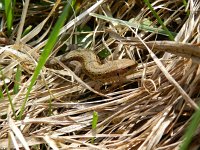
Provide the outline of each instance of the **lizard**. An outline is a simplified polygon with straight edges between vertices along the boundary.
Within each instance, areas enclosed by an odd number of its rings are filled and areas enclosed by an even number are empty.
[[[69,52],[69,53],[59,56],[56,58],[65,64],[67,64],[67,62],[73,61],[77,61],[81,63],[82,65],[83,70],[87,76],[88,75],[91,79],[95,80],[98,80],[102,82],[115,82],[125,78],[127,76],[135,72],[135,70],[137,66],[137,62],[133,60],[129,59],[122,59],[110,61],[104,64],[101,64],[99,59],[93,51],[88,49],[77,49],[79,50],[74,50]],[[47,63],[46,66],[52,68],[57,69],[57,63],[54,59],[50,59]]]

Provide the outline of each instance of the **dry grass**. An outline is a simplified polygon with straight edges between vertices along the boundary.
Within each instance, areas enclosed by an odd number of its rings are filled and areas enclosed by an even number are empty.
[[[200,55],[192,50],[188,53],[187,46],[194,46],[198,52],[200,39],[199,27],[200,23],[200,2],[191,0],[185,8],[182,1],[155,1],[152,5],[168,29],[176,34],[175,41],[177,42],[188,43],[182,45],[187,49],[177,52],[173,52],[180,48],[175,42],[171,43],[169,48],[161,46],[155,54],[151,51],[152,47],[147,48],[135,45],[150,41],[166,41],[168,38],[155,18],[147,7],[140,1],[128,0],[130,1],[99,0],[101,1],[85,1],[81,3],[81,10],[74,20],[70,19],[68,23],[63,27],[60,33],[60,37],[52,53],[52,59],[59,50],[69,49],[76,44],[84,48],[89,48],[93,50],[97,53],[103,50],[111,51],[112,55],[108,56],[104,61],[124,58],[135,59],[139,64],[136,69],[136,73],[127,77],[128,81],[121,83],[115,83],[115,88],[113,89],[92,80],[82,73],[79,67],[72,71],[66,67],[62,70],[55,70],[51,68],[44,67],[41,73],[31,92],[25,108],[23,119],[19,120],[15,118],[9,100],[9,96],[12,101],[16,116],[19,114],[20,108],[24,100],[33,73],[42,50],[45,44],[51,29],[59,14],[58,10],[63,4],[58,2],[54,5],[48,3],[42,5],[30,3],[27,12],[20,17],[26,17],[25,22],[20,24],[19,16],[14,19],[14,31],[9,39],[2,37],[0,50],[1,76],[1,88],[4,96],[1,98],[0,105],[1,126],[0,131],[0,149],[6,148],[37,149],[45,149],[49,148],[56,149],[131,149],[148,150],[152,149],[161,150],[167,150],[178,149],[183,139],[184,132],[199,101],[199,61]],[[17,66],[20,66],[22,73],[19,83],[20,83],[19,92],[14,94],[13,87],[15,82],[16,70]],[[23,25],[26,27],[31,24],[34,28],[25,36],[21,38],[21,32],[19,26]],[[189,148],[194,149],[199,146],[198,136],[200,132],[198,129]],[[93,111],[98,112],[98,121],[96,129],[92,129]],[[15,12],[22,13],[22,7],[17,3]],[[158,52],[161,47],[163,51],[167,51],[171,53]],[[8,86],[9,95],[6,91],[5,84]],[[101,90],[94,88],[97,83]],[[95,137],[94,143],[91,142],[92,137]],[[86,29],[82,27],[90,27],[91,30]],[[81,27],[82,31],[76,28]],[[189,16],[186,11],[190,11]]]

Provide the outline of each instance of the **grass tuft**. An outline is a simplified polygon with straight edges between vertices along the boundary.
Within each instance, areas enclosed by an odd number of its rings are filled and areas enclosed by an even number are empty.
[[[25,99],[22,105],[20,110],[19,119],[23,119],[22,118],[24,112],[25,106],[27,101],[32,88],[36,81],[40,73],[42,68],[46,62],[56,42],[57,41],[59,32],[62,27],[67,19],[68,19],[69,15],[68,15],[72,8],[74,2],[75,1],[71,0],[64,8],[62,13],[55,25],[49,37],[42,53],[40,57],[37,65],[31,80],[31,82],[28,88]]]

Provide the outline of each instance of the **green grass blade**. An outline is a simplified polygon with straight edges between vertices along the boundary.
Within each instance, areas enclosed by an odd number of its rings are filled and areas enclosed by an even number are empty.
[[[13,20],[13,11],[12,0],[4,0],[5,9],[6,19],[7,25],[7,29],[8,35],[11,35]]]
[[[0,87],[0,100],[3,100],[4,96],[3,94],[2,87]]]
[[[7,84],[5,82],[4,76],[2,72],[1,73],[3,79],[4,87],[5,87],[8,99],[13,113],[15,117],[16,120],[17,117],[15,111],[14,105],[13,105],[12,101],[8,88]]]
[[[69,17],[69,12],[70,12],[72,8],[71,7],[73,3],[74,5],[74,0],[70,0],[68,4],[64,7],[63,11],[55,25],[49,37],[42,53],[39,59],[38,64],[36,68],[32,77],[31,82],[28,88],[26,95],[25,100],[24,100],[20,110],[19,119],[22,119],[22,117],[25,107],[27,101],[32,88],[36,81],[41,70],[45,63],[53,48],[57,40],[59,32],[62,26],[64,25],[66,19],[67,20]]]
[[[15,76],[14,89],[14,94],[17,94],[19,92],[20,80],[22,75],[22,71],[19,65],[18,64],[17,71]]]
[[[133,20],[132,22],[122,20],[110,17],[97,14],[93,13],[90,13],[90,17],[91,16],[101,19],[111,22],[114,22],[121,25],[125,26],[129,26],[135,28],[139,28],[141,30],[148,31],[146,32],[159,33],[157,34],[168,36],[168,34],[166,34],[166,31],[162,29],[157,28],[145,25],[146,24],[141,24],[136,21]],[[174,36],[176,36],[177,33],[173,32],[169,32]]]
[[[188,4],[189,3],[185,0],[183,0],[183,4],[185,7],[186,8]],[[191,11],[187,10],[187,16],[189,16],[190,12]]]
[[[23,37],[30,32],[33,26],[31,25],[29,25],[23,32],[21,37]]]
[[[98,114],[95,110],[93,113],[92,127],[92,135],[95,136],[96,134],[96,128],[98,121]],[[92,137],[91,139],[91,143],[94,144],[94,138],[96,137]]]
[[[156,18],[159,23],[165,31],[166,33],[167,34],[168,34],[169,39],[173,41],[174,41],[174,37],[173,36],[166,26],[164,24],[160,17],[158,15],[149,2],[149,0],[144,0],[144,1],[151,11]]]
[[[194,114],[192,117],[192,119],[185,133],[183,142],[180,147],[180,150],[188,150],[188,147],[196,130],[198,128],[200,121],[200,109],[198,109]]]

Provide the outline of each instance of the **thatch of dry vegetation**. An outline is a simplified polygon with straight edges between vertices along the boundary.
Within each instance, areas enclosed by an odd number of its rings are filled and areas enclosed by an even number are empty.
[[[55,44],[52,49],[48,49],[46,45],[58,19],[67,3],[59,0],[53,2],[46,0],[33,2],[26,0],[24,4],[17,1],[13,7],[13,23],[10,32],[8,25],[8,18],[3,17],[1,22],[0,55],[1,74],[0,107],[1,124],[0,129],[0,149],[75,149],[97,149],[104,150],[108,149],[159,150],[176,150],[180,148],[187,127],[191,121],[193,113],[198,110],[200,79],[199,71],[200,55],[200,1],[196,0],[182,1],[171,1],[159,0],[152,2],[150,7],[145,2],[137,0],[101,0],[97,1],[93,0],[77,1],[60,31]],[[66,62],[61,61],[61,57],[69,52],[80,48],[84,50],[89,49],[99,56],[99,61],[103,64],[123,59],[129,59],[138,64],[136,68],[129,68],[129,73],[121,79],[121,73],[118,78],[113,74],[106,75],[93,78],[89,73],[94,68],[90,67],[88,71],[84,71],[85,64],[81,64],[76,61]],[[194,150],[198,148],[200,144],[198,138],[200,134],[200,130],[196,130],[188,149]],[[46,49],[50,51],[46,64],[39,63],[42,59]],[[36,82],[32,82],[34,76],[37,71],[39,75]],[[106,74],[107,64],[99,74]],[[49,61],[54,61],[53,65],[48,65]],[[116,65],[119,70],[124,73],[123,69]],[[38,63],[43,69],[38,70]],[[2,10],[2,16],[6,16]]]

